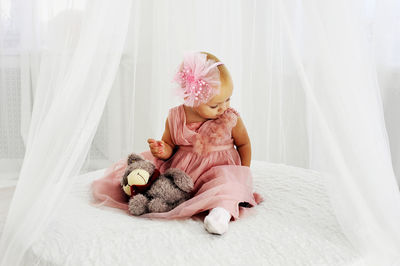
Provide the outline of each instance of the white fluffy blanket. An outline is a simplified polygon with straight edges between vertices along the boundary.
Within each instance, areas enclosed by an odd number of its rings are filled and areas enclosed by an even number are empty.
[[[191,219],[179,221],[153,220],[133,217],[120,210],[104,207],[99,208],[90,205],[91,196],[89,192],[89,185],[92,180],[101,176],[104,170],[89,173],[81,176],[67,202],[43,235],[32,247],[25,259],[27,266],[39,260],[41,265],[258,265],[284,266],[305,265],[356,265],[359,261],[359,257],[341,232],[333,213],[323,187],[323,177],[317,172],[289,166],[254,161],[252,165],[255,189],[265,198],[264,202],[252,209],[246,217],[230,223],[229,232],[222,236],[208,234],[203,228],[202,221]]]

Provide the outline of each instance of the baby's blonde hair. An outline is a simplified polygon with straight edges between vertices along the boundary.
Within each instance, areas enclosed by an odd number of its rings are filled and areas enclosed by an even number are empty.
[[[221,86],[233,86],[233,82],[230,74],[225,64],[222,64],[217,66],[220,73],[220,78]],[[210,53],[201,51],[203,52],[200,53],[208,55],[207,56],[208,61],[210,59],[215,61],[216,62],[221,62],[216,56]]]

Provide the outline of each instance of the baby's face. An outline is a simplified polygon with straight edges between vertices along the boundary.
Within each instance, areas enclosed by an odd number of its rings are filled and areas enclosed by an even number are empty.
[[[232,86],[228,85],[229,86],[222,86],[221,85],[219,94],[214,96],[209,102],[205,103],[193,108],[201,117],[208,119],[215,119],[217,118],[225,112],[230,106],[230,98],[232,94],[233,89]]]

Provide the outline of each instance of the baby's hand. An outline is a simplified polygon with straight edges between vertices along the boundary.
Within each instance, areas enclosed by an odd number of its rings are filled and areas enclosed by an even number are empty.
[[[157,141],[153,139],[148,139],[149,147],[151,152],[154,157],[161,159],[165,159],[166,155],[166,144],[163,140]]]

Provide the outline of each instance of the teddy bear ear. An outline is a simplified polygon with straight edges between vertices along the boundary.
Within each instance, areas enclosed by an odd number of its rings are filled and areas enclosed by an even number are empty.
[[[137,154],[133,153],[129,155],[127,160],[127,164],[129,165],[135,162],[144,160],[145,159],[141,156]]]

